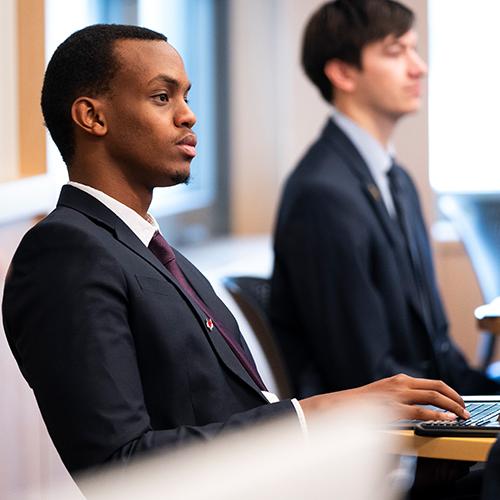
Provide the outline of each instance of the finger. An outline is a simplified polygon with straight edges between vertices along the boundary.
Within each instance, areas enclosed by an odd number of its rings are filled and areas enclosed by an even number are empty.
[[[457,403],[464,408],[465,404],[461,396],[453,389],[442,381],[438,380],[419,378],[411,378],[408,384],[410,388],[414,389],[418,389],[431,390],[438,392],[453,400]]]
[[[434,410],[432,410],[419,406],[404,404],[400,404],[397,408],[398,413],[405,419],[417,420],[421,420],[425,421],[430,420],[443,420],[452,421],[457,419],[457,415],[453,413],[447,412],[441,412]]]
[[[470,415],[466,409],[459,403],[453,399],[451,399],[437,391],[431,390],[412,389],[408,391],[403,391],[402,397],[400,401],[404,403],[430,404],[451,412],[460,417],[466,419],[470,417]]]

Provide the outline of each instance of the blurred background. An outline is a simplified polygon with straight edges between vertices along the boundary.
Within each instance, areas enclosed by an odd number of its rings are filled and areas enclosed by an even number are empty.
[[[45,65],[54,50],[70,33],[91,23],[110,22],[142,25],[166,34],[184,59],[193,87],[189,98],[198,120],[195,129],[199,137],[198,157],[192,163],[192,182],[187,186],[157,190],[152,209],[167,237],[206,273],[225,300],[233,306],[265,379],[269,377],[266,364],[250,329],[220,285],[220,278],[228,274],[270,275],[272,260],[271,233],[283,181],[328,117],[329,109],[306,79],[299,65],[301,34],[306,21],[323,0],[63,0],[1,0],[0,7],[0,148],[4,157],[0,165],[0,282],[2,286],[12,254],[25,231],[54,207],[61,185],[67,181],[66,169],[44,128],[39,106],[40,89]],[[496,21],[500,14],[500,3],[495,0],[475,0],[473,9],[465,0],[405,0],[416,13],[420,52],[430,67],[422,110],[399,125],[394,143],[399,161],[409,168],[419,188],[424,211],[433,240],[438,278],[451,323],[451,334],[474,364],[479,337],[472,310],[484,301],[465,249],[438,209],[440,197],[453,193],[496,199],[500,190],[497,140],[500,105],[500,70],[496,62],[498,42]],[[45,488],[68,479],[43,425],[32,393],[18,371],[2,332],[0,336],[0,425],[4,433],[0,450],[0,497],[25,486]]]

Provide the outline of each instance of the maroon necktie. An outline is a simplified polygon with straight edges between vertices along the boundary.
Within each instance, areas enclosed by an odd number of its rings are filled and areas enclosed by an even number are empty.
[[[156,231],[148,246],[152,252],[175,278],[181,287],[200,308],[206,316],[206,325],[210,330],[215,326],[247,372],[261,390],[267,391],[266,387],[257,371],[253,359],[247,357],[240,344],[233,339],[227,332],[220,322],[216,321],[206,304],[202,300],[188,282],[177,263],[174,252],[168,243],[158,231]]]

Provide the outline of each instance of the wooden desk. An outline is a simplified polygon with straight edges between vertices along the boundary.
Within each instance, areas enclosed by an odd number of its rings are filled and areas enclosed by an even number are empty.
[[[412,430],[397,430],[388,432],[396,434],[398,438],[395,444],[397,448],[396,453],[406,455],[412,455],[420,457],[485,462],[490,449],[495,442],[497,438],[488,438],[438,437],[435,438],[416,436]]]
[[[396,431],[390,431],[398,436],[396,447],[400,446],[398,453],[403,454],[429,458],[433,458],[482,462],[486,461],[491,447],[495,442],[497,438],[488,438],[442,437],[436,438],[417,436],[410,430],[398,430]],[[489,304],[483,305],[476,308],[474,313],[476,318],[478,328],[495,334],[500,335],[500,296]]]
[[[477,325],[480,330],[484,330],[497,335],[500,335],[500,296],[499,298],[494,299],[491,303],[480,306],[475,309],[474,313],[476,320]]]

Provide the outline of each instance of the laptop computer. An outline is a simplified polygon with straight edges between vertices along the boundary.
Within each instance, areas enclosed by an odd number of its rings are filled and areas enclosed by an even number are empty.
[[[416,435],[424,436],[443,437],[496,437],[500,432],[500,396],[496,395],[492,396],[462,396],[467,409],[472,416],[468,419],[458,419],[454,421],[442,420],[427,421],[415,420],[401,420],[395,423],[396,427],[402,429],[413,429]],[[439,411],[444,411],[444,410],[430,406],[426,406]]]

